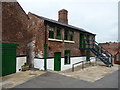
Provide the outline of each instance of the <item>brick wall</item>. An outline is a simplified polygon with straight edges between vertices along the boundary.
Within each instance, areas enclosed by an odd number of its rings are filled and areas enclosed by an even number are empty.
[[[29,19],[25,12],[24,11],[21,7],[17,2],[3,2],[2,5],[2,42],[5,43],[16,43],[20,45],[17,49],[17,53],[18,57],[20,55],[26,55],[26,51],[27,47],[26,46],[30,39],[32,34],[30,34],[28,27],[28,19]]]
[[[34,52],[32,54],[34,55],[35,53],[35,57],[42,58],[44,57],[44,52],[45,34],[45,22],[44,20],[39,18],[35,16],[31,13],[28,14],[28,16],[17,2],[13,2],[9,3],[6,2],[2,3],[2,22],[2,42],[7,43],[17,43],[21,45],[17,48],[17,56],[22,55],[27,55],[27,52],[28,54],[30,49],[30,51]],[[79,49],[79,35],[80,31],[75,30],[74,33],[74,39],[75,43],[50,41],[48,40],[49,30],[49,25],[47,24],[46,26],[47,32],[46,36],[48,45],[48,49],[47,54],[48,52],[48,57],[54,57],[54,53],[56,52],[60,52],[62,53],[62,57],[64,57],[64,50],[71,50],[71,56],[85,56],[85,51]],[[64,39],[64,28],[62,25],[62,37],[63,35],[62,39]],[[32,47],[30,47],[31,46],[32,44]],[[28,46],[29,48],[28,50]]]
[[[71,56],[85,56],[86,55],[86,51],[84,50],[80,50],[79,47],[79,43],[80,43],[79,39],[80,35],[80,31],[74,30],[74,43],[66,42],[62,41],[64,42],[58,41],[53,41],[55,40],[51,41],[53,40],[47,40],[48,46],[48,57],[54,57],[54,53],[57,52],[61,52],[63,58],[64,56],[64,51],[67,50],[71,50]],[[62,29],[62,38],[64,41],[64,28],[66,27],[61,27]],[[47,26],[47,39],[49,35],[49,23]],[[90,38],[92,36],[93,37],[91,34]]]
[[[120,43],[112,42],[114,43],[111,42],[109,43],[104,43],[100,45],[105,48],[107,50],[113,55],[114,55],[120,50],[119,46],[120,48]]]
[[[0,2],[0,43],[2,40],[2,2]]]
[[[35,40],[34,46],[35,46],[34,50],[35,54],[35,57],[42,58],[43,58],[44,54],[43,56],[44,51],[44,47],[45,35],[45,29],[43,28],[45,28],[44,24],[44,20],[40,19],[36,17],[30,13],[28,14],[29,18],[29,29],[31,33],[32,31],[33,37],[34,42]]]
[[[86,51],[84,50],[80,50],[79,47],[79,43],[80,43],[79,39],[80,35],[80,31],[76,30],[74,30],[74,41],[75,43],[66,42],[62,41],[62,42],[60,41],[48,40],[49,34],[49,25],[54,24],[52,25],[57,26],[54,28],[57,28],[58,25],[51,23],[46,21],[46,22],[42,19],[35,16],[34,14],[30,13],[28,14],[30,21],[29,19],[29,24],[30,32],[31,30],[34,36],[35,44],[34,42],[35,49],[34,47],[35,57],[42,58],[44,58],[44,49],[45,39],[46,37],[46,42],[48,45],[47,52],[47,56],[50,57],[54,57],[54,53],[57,52],[61,52],[63,58],[64,56],[64,51],[67,50],[71,50],[71,56],[84,56],[86,55]],[[63,26],[58,26],[62,28],[62,40],[64,40],[64,31],[65,27]],[[92,35],[90,35],[90,37],[95,37]],[[45,33],[45,29],[46,31],[46,36]],[[57,32],[53,33],[56,34],[56,33]],[[92,53],[91,55],[93,55]]]

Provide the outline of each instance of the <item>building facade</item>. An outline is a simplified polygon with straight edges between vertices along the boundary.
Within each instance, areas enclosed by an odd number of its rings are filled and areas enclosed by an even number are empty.
[[[101,46],[107,50],[113,55],[114,59],[114,64],[120,64],[120,43],[118,42],[105,42],[107,43],[102,43]]]
[[[18,2],[2,2],[1,4],[0,2],[1,7],[2,22],[2,27],[1,25],[2,31],[0,32],[1,34],[0,36],[2,36],[0,39],[3,39],[0,42],[5,43],[19,44],[19,46],[17,48],[17,52],[16,67],[16,71],[20,71],[18,70],[22,68],[20,67],[25,64],[23,63],[26,63],[27,59],[27,55],[29,48],[27,45],[32,41],[33,37],[32,34],[33,36],[33,32],[31,31],[29,31],[29,26],[28,28],[29,24],[28,26],[29,22],[29,18],[28,16],[22,8]]]
[[[22,8],[19,4],[18,2],[2,2],[2,42],[5,43],[14,43],[19,44],[19,46],[17,50],[17,56],[27,55],[27,54],[26,50],[27,52],[26,46],[29,41],[31,37],[29,32],[28,31],[28,22],[29,18]]]
[[[18,2],[3,2],[2,5],[2,43],[14,43],[19,44],[18,48],[17,49],[17,68],[16,72],[21,70],[21,66],[25,63],[27,63],[30,67],[31,68],[37,68],[41,70],[47,70],[47,69],[59,71],[64,70],[71,68],[73,64],[83,61],[87,61],[94,60],[94,56],[95,56],[101,60],[102,62],[108,66],[112,66],[112,59],[111,54],[107,51],[102,49],[99,45],[95,40],[95,34],[92,33],[80,28],[70,25],[69,26],[68,19],[68,11],[64,9],[60,10],[58,13],[58,21],[46,18],[29,12],[28,15],[27,15],[19,4]],[[106,57],[103,55],[106,54]]]
[[[36,33],[35,34],[35,39],[33,42],[35,43],[33,43],[35,47],[34,48],[35,59],[36,61],[39,59],[44,60],[44,62],[46,65],[44,64],[44,67],[46,67],[48,70],[50,68],[46,66],[49,66],[54,67],[53,69],[52,67],[53,70],[57,69],[55,67],[57,67],[58,70],[61,70],[61,68],[66,66],[71,67],[73,63],[79,62],[82,60],[90,59],[90,56],[93,56],[93,54],[90,54],[90,52],[91,51],[82,49],[84,46],[84,48],[88,45],[85,45],[84,39],[92,40],[94,38],[95,40],[95,34],[89,33],[91,32],[86,31],[83,29],[76,27],[73,26],[68,24],[68,19],[67,15],[68,11],[64,9],[63,9],[58,12],[58,17],[59,15],[58,21],[57,21],[43,17],[36,15],[32,13],[29,13],[28,15],[30,19],[30,28],[34,28]],[[50,60],[51,64],[49,65],[48,65],[46,64],[49,62]],[[38,65],[37,65],[38,67],[40,66]],[[68,69],[67,67],[66,69]]]

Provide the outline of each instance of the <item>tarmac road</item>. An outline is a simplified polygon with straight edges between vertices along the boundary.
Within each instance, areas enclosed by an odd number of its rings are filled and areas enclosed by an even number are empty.
[[[22,84],[15,87],[13,88],[118,88],[118,71],[117,71],[113,72],[114,73],[108,75],[101,79],[92,83],[93,82],[89,82],[73,78],[61,75],[57,73],[48,72],[39,76],[28,81]],[[119,71],[120,73],[120,70]]]

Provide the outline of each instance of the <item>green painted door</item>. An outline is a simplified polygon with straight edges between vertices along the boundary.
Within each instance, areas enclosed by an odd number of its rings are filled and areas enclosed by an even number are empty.
[[[55,54],[54,52],[54,70],[56,71],[60,71],[61,69],[61,53],[60,52],[56,52]]]
[[[86,50],[86,61],[90,61],[90,50]]]
[[[82,33],[80,33],[80,48],[85,48],[85,39],[84,41],[85,35]]]
[[[89,35],[86,35],[86,44],[87,42],[86,48],[88,48],[88,50],[86,50],[86,60],[89,61],[90,61],[90,53],[89,46],[90,48],[89,44],[90,40],[89,42]]]
[[[89,35],[86,35],[86,48],[87,48],[91,47],[89,46],[90,42],[89,39]]]
[[[2,45],[0,46],[0,50],[2,50],[2,59],[0,59],[0,62],[2,62],[0,64],[2,64],[2,75],[0,75],[1,76],[9,75],[8,75],[16,72],[16,48],[18,45],[17,44],[8,44],[8,43],[2,43]],[[3,46],[1,47],[1,46]]]

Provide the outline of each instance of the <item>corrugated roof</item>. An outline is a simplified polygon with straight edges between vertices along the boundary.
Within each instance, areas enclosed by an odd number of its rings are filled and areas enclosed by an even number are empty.
[[[71,25],[62,23],[55,20],[50,19],[40,16],[39,16],[35,14],[31,13],[33,15],[46,21],[54,23],[60,25],[70,28],[84,32],[95,35],[97,34],[94,34],[85,30],[81,28],[76,27]]]

